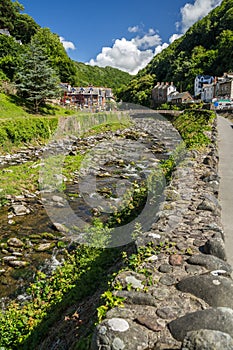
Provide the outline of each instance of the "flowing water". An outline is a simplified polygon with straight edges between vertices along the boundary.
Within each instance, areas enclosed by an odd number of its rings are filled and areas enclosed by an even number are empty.
[[[114,207],[120,207],[121,201],[127,191],[132,188],[132,184],[145,182],[152,170],[155,170],[160,159],[166,159],[180,141],[178,133],[172,128],[171,124],[159,116],[154,115],[148,118],[144,116],[135,118],[135,126],[129,130],[89,137],[84,141],[85,147],[79,138],[74,136],[64,139],[54,140],[47,148],[26,150],[20,155],[0,159],[1,166],[5,167],[41,157],[43,162],[50,158],[44,151],[52,150],[54,156],[61,153],[74,155],[81,150],[87,153],[80,170],[75,172],[74,180],[70,183],[66,183],[66,189],[61,193],[54,189],[42,192],[35,196],[26,196],[14,199],[14,203],[31,209],[28,214],[9,217],[10,205],[0,209],[0,297],[22,295],[24,288],[40,268],[46,271],[53,269],[62,262],[63,243],[69,241],[68,246],[72,249],[71,241],[75,239],[69,235],[69,225],[76,226],[89,223],[97,217],[105,221],[111,216]],[[148,210],[143,220],[150,225]],[[122,243],[128,242],[123,229],[120,228],[124,235]],[[11,241],[12,238],[18,238],[20,242]],[[15,266],[17,260],[22,265]],[[64,229],[68,227],[68,232]]]

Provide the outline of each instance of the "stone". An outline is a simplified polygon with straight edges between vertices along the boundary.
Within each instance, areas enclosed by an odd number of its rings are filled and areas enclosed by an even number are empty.
[[[8,239],[7,243],[9,246],[19,248],[24,246],[24,243],[19,239],[15,237]]]
[[[233,297],[232,299],[233,291],[233,283],[232,279],[222,276],[216,276],[209,274],[204,274],[202,275],[189,277],[182,280],[177,284],[177,287],[180,291],[193,294],[195,296],[202,299],[206,302],[211,306],[216,307],[228,307],[233,308]]]
[[[209,254],[213,255],[221,259],[226,261],[227,260],[226,256],[225,245],[224,241],[220,238],[211,237],[206,243],[204,247],[205,251]]]
[[[18,268],[26,267],[29,263],[27,261],[15,260],[11,260],[9,261],[8,262],[8,263],[11,267]]]
[[[155,332],[157,332],[163,330],[164,328],[163,326],[159,324],[155,318],[153,319],[149,318],[145,316],[137,316],[135,320],[135,321],[151,330]]]
[[[173,266],[181,266],[183,263],[183,257],[181,255],[173,254],[175,255],[170,255],[169,259],[169,263]]]
[[[48,251],[48,250],[52,249],[55,245],[55,244],[50,242],[48,243],[40,243],[36,246],[34,247],[35,251],[40,252]]]
[[[166,276],[162,276],[159,281],[162,284],[168,286],[174,285],[176,282],[176,280],[174,276],[170,275],[164,275]]]
[[[169,273],[173,272],[173,269],[171,265],[167,264],[161,264],[159,267],[159,272],[164,273]]]
[[[125,280],[126,280],[127,284],[129,284],[133,287],[131,288],[138,289],[143,289],[144,287],[144,286],[141,282],[141,281],[137,279],[133,276],[127,276]]]
[[[120,338],[116,337],[117,338],[114,338],[112,345],[113,350],[121,350],[125,349],[125,345],[124,343]]]
[[[112,330],[116,332],[125,332],[129,329],[129,325],[127,321],[123,319],[119,318],[115,318],[108,320],[108,325],[111,329]]]
[[[231,335],[218,331],[203,329],[202,329],[198,331],[188,332],[187,336],[186,336],[182,345],[182,350],[232,350],[233,348],[233,339],[229,336]]]
[[[91,350],[97,350],[101,349],[106,350],[136,350],[134,349],[146,350],[148,349],[149,339],[149,334],[151,334],[151,330],[149,330],[145,327],[137,323],[130,320],[126,320],[120,319],[120,323],[125,331],[117,331],[112,329],[112,318],[111,320],[104,320],[101,324],[96,327],[93,336],[91,344]],[[100,330],[104,327],[108,328],[104,335]],[[117,325],[116,329],[120,329],[118,327],[119,325],[117,320]],[[129,327],[126,331],[126,323]],[[115,328],[115,321],[113,321],[114,327]],[[109,321],[111,321],[110,323],[111,325],[109,327]]]
[[[201,210],[215,212],[220,209],[220,206],[218,201],[216,197],[210,194],[207,194],[203,197],[205,197],[202,202],[201,202],[197,208],[197,210]]]
[[[25,215],[30,213],[30,209],[26,208],[24,205],[20,204],[13,204],[12,207],[13,211],[16,216],[20,216]]]
[[[128,304],[147,305],[152,306],[156,306],[157,304],[155,299],[151,294],[147,293],[132,291],[117,291],[113,293],[115,294],[114,295],[121,297],[126,298],[127,305]]]
[[[62,197],[55,195],[53,197],[52,195],[52,200],[55,202],[59,203],[63,203],[64,201],[63,197]]]
[[[211,270],[219,270],[217,269],[224,270],[230,274],[232,273],[232,269],[231,265],[215,256],[203,254],[198,254],[190,257],[187,261],[190,264],[204,266],[206,269]]]
[[[60,223],[53,223],[53,225],[57,230],[58,231],[65,234],[69,233],[69,229],[64,225]]]
[[[233,310],[228,308],[209,308],[211,309],[202,310],[187,314],[182,317],[172,321],[167,325],[172,335],[176,340],[183,341],[185,338],[188,332],[202,330],[200,329],[205,329],[218,331],[229,334],[232,338],[233,334]]]
[[[171,307],[164,307],[157,309],[157,311],[156,312],[159,317],[163,319],[172,319],[176,317],[177,317],[177,316],[179,312],[179,310],[177,309],[175,309]]]

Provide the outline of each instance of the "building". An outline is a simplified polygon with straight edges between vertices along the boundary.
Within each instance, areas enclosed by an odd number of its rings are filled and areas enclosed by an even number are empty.
[[[218,99],[233,100],[233,73],[223,73],[225,74],[221,77],[217,78],[216,95]]]
[[[194,102],[192,97],[190,93],[187,91],[185,92],[179,93],[174,95],[172,98],[171,103],[174,104],[192,103]]]
[[[217,85],[215,81],[213,84],[205,84],[203,85],[203,89],[201,93],[201,100],[208,103],[208,102],[212,102],[216,97],[216,89]]]
[[[82,109],[86,108],[92,110],[102,110],[106,109],[106,107],[110,102],[114,101],[113,93],[111,88],[95,87],[91,86],[87,87],[72,87],[66,83],[59,84],[64,92],[61,102],[64,105],[70,105]]]
[[[155,106],[159,104],[165,103],[169,101],[170,97],[173,93],[177,92],[176,88],[173,84],[173,82],[170,83],[166,82],[167,83],[161,82],[163,83],[158,82],[157,83],[153,89],[152,90],[152,102],[153,106]]]
[[[197,75],[194,82],[194,96],[196,97],[200,95],[203,91],[203,86],[207,84],[212,84],[214,81],[214,77],[209,75]]]

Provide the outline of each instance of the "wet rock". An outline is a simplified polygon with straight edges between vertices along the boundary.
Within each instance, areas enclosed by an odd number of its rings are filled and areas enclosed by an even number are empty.
[[[57,230],[58,231],[65,234],[68,233],[69,233],[69,229],[64,225],[60,223],[53,223],[53,225]]]
[[[188,332],[193,331],[197,331],[203,329],[214,330],[229,334],[232,338],[233,334],[233,310],[228,308],[212,308],[208,309],[190,313],[169,323],[168,326],[171,333],[174,338],[182,342],[186,336]]]
[[[41,243],[34,247],[35,251],[40,252],[42,252],[50,250],[53,248],[54,248],[55,244],[56,243],[52,243],[51,242],[47,243]]]
[[[232,268],[231,265],[215,256],[202,254],[197,254],[199,255],[194,255],[187,260],[188,263],[190,264],[204,266],[206,269],[211,270],[224,270],[229,274],[233,273],[232,272]]]
[[[233,340],[229,334],[218,331],[202,329],[202,330],[197,331],[189,332],[185,338],[183,343],[182,350],[232,350],[233,348]]]
[[[30,209],[26,207],[22,204],[13,204],[12,207],[13,211],[16,216],[20,216],[25,215],[30,213]]]
[[[204,275],[188,277],[182,280],[177,284],[177,287],[180,291],[190,293],[197,297],[202,299],[207,302],[210,306],[217,307],[223,306],[224,307],[229,307],[233,308],[233,300],[232,296],[233,294],[233,283],[232,279],[226,277],[220,276],[216,276],[209,274],[202,274]]]
[[[7,243],[8,245],[9,246],[19,248],[24,246],[24,243],[19,239],[15,237],[8,239]]]
[[[11,267],[18,268],[26,267],[29,263],[27,261],[15,260],[11,260],[9,261],[8,262],[8,263]]]

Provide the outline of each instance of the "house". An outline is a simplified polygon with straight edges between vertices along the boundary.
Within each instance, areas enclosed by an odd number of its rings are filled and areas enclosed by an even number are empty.
[[[106,102],[114,100],[113,97],[112,89],[108,88],[98,87],[88,86],[90,87],[72,87],[67,83],[61,83],[60,85],[64,93],[62,100],[61,99],[62,104],[66,104],[75,106],[81,109],[85,108],[99,110],[105,109],[106,105]]]
[[[173,82],[169,83],[170,82],[163,83],[165,82],[159,83],[161,82],[157,82],[157,83],[153,89],[152,90],[152,102],[153,106],[157,106],[156,105],[168,102],[169,98],[170,95],[177,91],[176,88],[173,84]]]
[[[212,102],[216,97],[216,89],[217,85],[215,81],[214,83],[210,84],[204,84],[203,87],[201,94],[201,100],[208,103],[208,102]]]
[[[190,93],[187,91],[185,92],[179,93],[174,95],[172,98],[171,103],[173,104],[177,104],[190,103],[194,102],[192,97]]]
[[[217,78],[216,94],[219,100],[220,99],[228,99],[233,100],[233,73],[223,73],[225,74],[221,77]]]
[[[209,75],[197,75],[194,82],[194,95],[195,97],[199,95],[203,92],[203,85],[210,84],[212,84],[214,81],[214,77]]]

